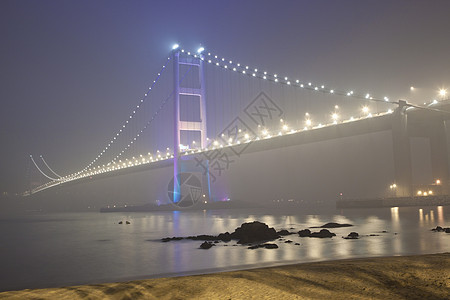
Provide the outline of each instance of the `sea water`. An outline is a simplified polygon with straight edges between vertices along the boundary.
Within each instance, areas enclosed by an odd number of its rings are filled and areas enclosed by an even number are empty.
[[[192,274],[196,274],[295,263],[354,258],[439,253],[450,251],[450,234],[430,231],[437,226],[450,227],[450,207],[437,206],[431,207],[418,207],[366,209],[347,209],[318,214],[307,213],[300,209],[279,210],[275,209],[259,209],[123,213],[31,213],[16,215],[0,216],[0,291],[30,288],[40,288]],[[237,241],[221,242],[208,250],[198,249],[202,241],[181,240],[164,243],[159,240],[164,237],[206,234],[216,235],[227,231],[232,232],[243,223],[256,220],[263,222],[277,230],[286,229],[293,232],[330,222],[354,224],[353,227],[330,229],[337,237],[324,239],[300,238],[297,234],[284,237],[282,241],[275,241],[280,248],[248,250],[246,246],[235,246]],[[348,240],[341,238],[353,231],[358,232],[361,238],[356,240]],[[284,243],[291,239],[293,243]]]

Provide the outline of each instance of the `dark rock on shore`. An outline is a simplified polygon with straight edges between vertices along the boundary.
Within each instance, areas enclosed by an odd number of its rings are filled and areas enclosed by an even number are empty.
[[[310,237],[321,238],[330,238],[334,236],[336,236],[336,234],[331,232],[330,231],[326,229],[323,229],[319,231],[321,232],[315,232],[311,233]]]
[[[180,240],[185,239],[195,240],[212,241],[220,241],[227,242],[231,241],[231,237],[230,233],[226,232],[227,233],[222,233],[217,236],[209,235],[205,235],[189,236],[184,238],[182,237],[169,237],[160,239],[164,242]]]
[[[254,243],[260,241],[264,241],[273,240],[279,238],[279,236],[274,228],[270,228],[264,223],[259,222],[255,221],[250,223],[244,223],[231,234],[231,239],[238,239],[238,244],[243,244]]]
[[[206,241],[204,242],[200,245],[201,250],[202,249],[209,249],[213,246],[215,246],[214,244]]]
[[[326,229],[319,230],[321,231],[319,232],[312,232],[308,229],[305,229],[298,232],[298,233],[300,237],[305,237],[324,238],[330,238],[334,236],[336,236],[337,235],[333,233]]]
[[[319,227],[309,227],[312,228],[333,228],[350,227],[354,225],[349,224],[342,224],[330,222],[331,223],[327,223]]]
[[[299,237],[309,237],[311,235],[311,231],[308,229],[303,229],[305,230],[300,230],[298,233]]]
[[[190,236],[186,237],[186,239],[195,240],[211,241],[218,240],[218,238],[217,236],[207,235],[199,235],[195,236]]]
[[[345,239],[359,239],[359,234],[356,232],[352,232],[346,237],[342,237]]]
[[[280,234],[276,232],[275,228],[269,228],[269,226],[264,223],[256,221],[249,223],[244,223],[239,227],[231,234],[229,232],[221,233],[217,236],[209,235],[201,235],[184,237],[170,237],[162,238],[161,241],[164,242],[174,241],[184,239],[196,240],[211,241],[219,241],[228,242],[232,240],[238,240],[237,244],[250,244],[258,242],[276,240],[274,239],[280,238]],[[285,230],[279,231],[284,234],[293,234]]]
[[[284,229],[277,232],[277,234],[281,236],[292,235],[290,234],[295,234],[294,232],[290,232],[287,230]]]
[[[232,237],[231,239],[231,234],[228,232],[224,232],[226,233],[220,233],[218,236],[218,240],[220,240],[226,242],[227,242],[231,241]]]
[[[431,229],[431,231],[435,231],[440,232],[444,231],[444,228],[440,227],[442,226],[438,226],[435,228]]]
[[[277,249],[278,247],[278,245],[276,244],[270,243],[266,243],[264,244],[260,244],[249,246],[248,249],[253,249],[251,250],[260,248],[271,249]]]
[[[182,237],[165,237],[167,238],[162,238],[161,241],[164,242],[174,241],[178,240],[182,240],[184,238]]]
[[[438,232],[443,232],[450,233],[450,227],[448,228],[444,228],[440,226],[436,226],[438,227],[431,229],[431,231]]]

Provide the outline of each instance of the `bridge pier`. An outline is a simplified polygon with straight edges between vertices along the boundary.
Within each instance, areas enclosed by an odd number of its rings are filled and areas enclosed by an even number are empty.
[[[410,136],[420,137],[424,137],[428,139],[430,145],[431,155],[431,165],[433,182],[422,183],[422,185],[428,185],[432,184],[441,186],[433,192],[446,195],[450,194],[450,179],[446,124],[444,119],[440,118],[421,118],[411,123],[406,112],[407,105],[406,101],[400,100],[399,105],[393,115],[392,126],[394,164],[394,178],[396,186],[396,196],[401,197],[407,197],[414,196],[416,191],[413,191],[412,161],[411,155]]]
[[[437,181],[439,180],[441,187],[441,193],[445,194],[449,194],[449,163],[447,141],[447,134],[446,130],[445,121],[441,120],[436,120],[438,121],[433,121],[430,125],[428,134],[429,134],[431,154],[431,161],[433,180]]]
[[[412,196],[412,170],[411,153],[410,142],[408,132],[408,123],[406,111],[407,106],[404,100],[399,100],[399,106],[395,111],[393,115],[392,126],[393,145],[394,169],[394,181],[396,185],[395,192],[397,197],[405,197]]]

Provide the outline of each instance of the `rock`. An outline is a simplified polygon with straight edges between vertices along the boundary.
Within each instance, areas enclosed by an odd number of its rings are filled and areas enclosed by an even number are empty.
[[[271,249],[277,249],[279,245],[270,243],[266,243],[264,244],[257,244],[249,246],[247,249],[252,249],[252,250],[260,248]]]
[[[290,240],[286,240],[288,241],[285,241],[285,243],[292,243],[294,242]]]
[[[308,237],[321,238],[330,238],[334,236],[336,236],[337,235],[333,233],[326,229],[323,229],[319,231],[321,232],[314,232]]]
[[[196,236],[189,236],[185,239],[198,240],[209,241],[213,241],[218,239],[218,237],[210,235],[198,235]]]
[[[300,245],[300,243],[295,243],[295,245]]]
[[[264,244],[264,248],[269,249],[275,249],[279,248],[277,244],[273,244],[268,243]]]
[[[279,238],[279,236],[274,228],[270,228],[264,223],[259,222],[255,221],[250,223],[244,223],[231,234],[231,239],[238,239],[238,244],[243,244],[254,243],[260,241],[266,241],[273,240]]]
[[[132,224],[128,221],[126,221],[126,224]]]
[[[229,232],[224,232],[226,233],[220,233],[217,238],[219,240],[223,240],[221,241],[227,242],[231,241],[231,236]]]
[[[346,237],[342,237],[345,239],[359,239],[359,234],[356,232],[352,232]]]
[[[252,245],[247,248],[248,249],[253,249],[251,250],[257,249],[262,247],[262,245],[258,244],[256,245]]]
[[[445,230],[445,229],[440,226],[435,227],[437,228],[430,229],[433,231],[441,232]]]
[[[371,234],[368,236],[379,236],[381,235],[375,234]]]
[[[384,230],[383,229],[382,233],[388,233],[388,231]]]
[[[214,242],[214,243],[218,243],[221,242],[217,240],[215,241]]]
[[[123,224],[123,222],[121,221],[117,224]]]
[[[204,242],[200,245],[201,250],[202,249],[209,249],[213,246],[215,245],[209,242],[206,241]]]
[[[305,230],[300,230],[298,233],[299,237],[309,237],[311,235],[311,231],[308,229],[303,229]]]
[[[215,241],[220,240],[226,242],[231,241],[231,237],[230,233],[226,232],[227,233],[222,233],[217,236],[209,235],[205,235],[189,236],[185,238],[187,239],[196,240],[211,241]]]
[[[444,228],[440,226],[436,226],[438,227],[431,229],[432,231],[437,232],[441,232],[450,233],[450,228]]]
[[[288,235],[293,234],[295,233],[292,233],[287,230],[284,229],[277,232],[277,234],[281,236],[285,236]]]
[[[184,238],[182,237],[165,237],[167,238],[162,238],[161,241],[164,242],[174,241],[178,240],[182,240]]]
[[[350,227],[354,225],[348,224],[342,224],[330,222],[331,223],[327,223],[319,227],[310,227],[313,228],[335,228],[346,227]]]

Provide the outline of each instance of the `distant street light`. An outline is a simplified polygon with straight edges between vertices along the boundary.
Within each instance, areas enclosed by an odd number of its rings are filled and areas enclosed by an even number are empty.
[[[445,89],[440,89],[439,91],[439,95],[443,98],[441,99],[445,99],[447,92],[447,90]]]

